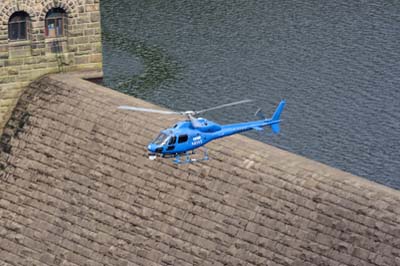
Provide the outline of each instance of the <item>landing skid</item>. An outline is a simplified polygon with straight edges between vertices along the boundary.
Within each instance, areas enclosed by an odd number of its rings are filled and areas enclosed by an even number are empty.
[[[173,158],[173,162],[176,164],[184,164],[205,161],[209,160],[207,148],[203,148],[203,157],[201,158],[192,158],[191,156],[197,153],[194,150],[183,153],[177,154],[161,154],[151,153],[148,158],[151,160],[154,160],[159,157],[162,158]]]
[[[194,150],[192,153],[188,152],[184,153],[184,155],[182,156],[184,159],[185,160],[181,160],[181,154],[178,154],[176,155],[174,160],[172,161],[176,164],[185,164],[209,160],[207,148],[204,148],[203,153],[204,153],[203,158],[191,158],[191,155],[195,154]]]

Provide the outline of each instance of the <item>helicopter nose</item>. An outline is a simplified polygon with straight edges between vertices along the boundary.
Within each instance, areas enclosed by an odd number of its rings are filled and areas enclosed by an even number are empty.
[[[153,153],[154,153],[156,148],[156,147],[157,146],[152,143],[150,143],[147,148],[148,148],[148,150]]]
[[[163,152],[163,148],[162,146],[158,146],[152,143],[148,145],[148,149],[150,153],[155,154],[159,154]]]

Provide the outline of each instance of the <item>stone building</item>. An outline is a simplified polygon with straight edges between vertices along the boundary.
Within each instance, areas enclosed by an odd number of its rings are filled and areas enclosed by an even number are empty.
[[[101,35],[99,0],[0,0],[0,131],[9,114],[10,110],[14,105],[23,87],[29,84],[29,82],[47,73],[91,69],[102,70]]]

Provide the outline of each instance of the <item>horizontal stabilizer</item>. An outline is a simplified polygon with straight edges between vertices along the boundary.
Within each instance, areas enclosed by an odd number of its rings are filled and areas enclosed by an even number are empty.
[[[264,128],[256,126],[252,127],[252,129],[259,131],[265,130],[264,129]]]

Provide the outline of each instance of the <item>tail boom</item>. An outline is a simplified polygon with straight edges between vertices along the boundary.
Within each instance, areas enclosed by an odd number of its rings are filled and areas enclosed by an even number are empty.
[[[216,132],[216,136],[212,137],[215,139],[235,134],[254,129],[255,130],[260,131],[267,126],[271,127],[273,133],[278,134],[280,131],[280,116],[284,108],[286,102],[283,99],[279,104],[275,111],[273,115],[270,119],[265,119],[261,120],[242,123],[226,125],[221,126],[223,130]]]

